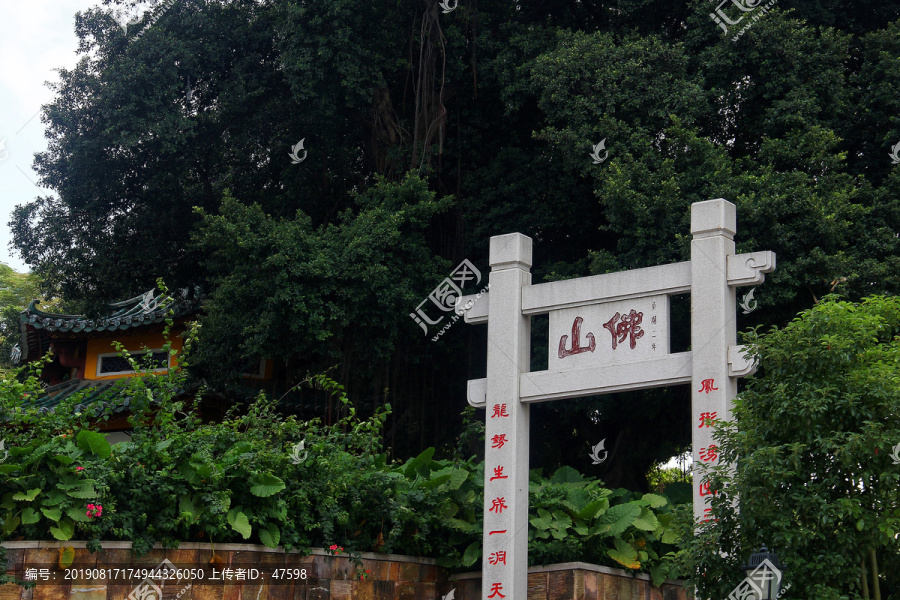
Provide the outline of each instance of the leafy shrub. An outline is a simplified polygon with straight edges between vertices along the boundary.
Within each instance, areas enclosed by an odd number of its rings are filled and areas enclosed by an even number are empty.
[[[132,402],[133,439],[110,447],[103,435],[90,429],[87,415],[73,411],[80,398],[66,399],[55,412],[42,414],[29,405],[27,395],[38,391],[35,375],[22,384],[9,377],[0,381],[0,411],[9,419],[5,442],[11,458],[0,466],[0,539],[67,540],[82,536],[95,552],[103,540],[131,540],[138,555],[149,550],[156,541],[173,548],[181,541],[247,541],[301,550],[338,544],[351,552],[372,551],[436,557],[446,568],[473,567],[481,556],[483,461],[435,460],[432,448],[401,465],[389,464],[381,444],[381,429],[390,406],[361,421],[338,384],[320,375],[309,382],[337,395],[347,415],[329,427],[316,420],[304,422],[279,414],[274,401],[261,395],[241,415],[231,411],[221,423],[203,424],[175,395],[183,386],[183,374],[174,373],[131,378],[122,383]],[[649,493],[640,497],[605,488],[565,466],[548,479],[533,471],[531,479],[530,552],[532,563],[584,560],[650,572],[656,581],[672,576],[673,535],[671,508],[665,497]]]

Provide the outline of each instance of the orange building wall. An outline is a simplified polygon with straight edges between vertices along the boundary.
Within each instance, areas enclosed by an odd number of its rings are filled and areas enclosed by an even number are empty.
[[[107,380],[135,376],[131,374],[125,374],[101,376],[97,376],[98,355],[102,354],[117,353],[116,349],[112,344],[113,339],[89,339],[87,343],[86,359],[84,377],[89,380]],[[162,348],[167,339],[160,333],[154,334],[141,334],[112,338],[123,344],[128,351],[138,351],[146,349],[154,350]],[[182,348],[183,340],[180,336],[170,336],[173,351],[180,352]],[[171,358],[171,367],[177,366],[177,355]]]

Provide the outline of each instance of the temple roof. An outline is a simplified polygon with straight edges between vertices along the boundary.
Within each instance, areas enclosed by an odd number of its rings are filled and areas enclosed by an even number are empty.
[[[49,345],[48,334],[69,334],[120,331],[164,322],[168,318],[178,318],[194,312],[199,308],[200,294],[200,287],[186,288],[165,296],[157,295],[157,290],[152,290],[130,299],[108,305],[109,313],[106,317],[90,318],[84,315],[71,315],[46,312],[38,309],[34,300],[20,315],[21,351],[20,362],[35,358],[43,353]]]
[[[51,386],[36,394],[32,394],[28,406],[35,407],[42,413],[54,412],[62,402],[76,394],[82,393],[83,395],[72,409],[76,412],[88,412],[92,416],[97,417],[107,414],[117,414],[130,412],[134,391],[130,388],[128,380],[93,380],[73,379],[62,383]],[[153,391],[162,384],[151,378],[147,383],[147,388]],[[175,395],[193,393],[194,385],[188,389],[175,389]],[[0,421],[5,420],[0,414]]]

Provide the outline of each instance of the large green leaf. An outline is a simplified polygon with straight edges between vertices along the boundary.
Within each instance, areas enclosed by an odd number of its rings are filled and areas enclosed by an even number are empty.
[[[615,561],[630,569],[638,569],[641,565],[639,561],[637,551],[631,545],[624,541],[618,538],[614,540],[615,549],[607,550],[607,554]]]
[[[230,510],[227,514],[227,520],[230,526],[236,531],[241,534],[244,539],[248,539],[252,532],[252,528],[249,522],[247,515],[242,511],[242,507],[238,506]]]
[[[84,499],[89,499],[97,497],[97,493],[93,485],[93,481],[85,481],[84,484],[77,488],[65,491],[67,495],[75,498]]]
[[[49,519],[53,521],[59,521],[62,515],[61,509],[57,507],[52,508],[41,508],[40,510],[43,515]]]
[[[273,548],[277,547],[280,542],[280,530],[275,524],[269,524],[265,527],[259,529],[259,536],[262,543],[268,547]]]
[[[7,536],[13,532],[17,528],[20,523],[20,518],[16,516],[12,512],[8,512],[4,518],[0,530]]]
[[[277,477],[269,473],[260,473],[250,478],[251,488],[251,492],[254,496],[261,497],[269,497],[285,489],[286,485],[284,481]]]
[[[82,450],[93,454],[102,458],[108,458],[111,453],[111,447],[105,436],[100,433],[88,430],[81,430],[76,437],[77,446]]]
[[[644,531],[655,531],[659,526],[659,522],[653,512],[647,507],[645,506],[641,508],[640,515],[635,519],[633,525],[637,528]]]
[[[23,524],[32,524],[37,523],[40,519],[40,513],[32,508],[30,507],[23,510],[21,518]]]
[[[26,501],[30,502],[34,500],[38,494],[42,491],[40,488],[36,488],[29,490],[25,493],[19,492],[20,493],[15,493],[12,497],[13,500],[22,501]]]
[[[642,507],[637,502],[629,502],[629,503],[613,506],[605,513],[598,518],[596,527],[592,528],[592,533],[599,533],[614,537],[622,533],[640,516]]]
[[[579,483],[584,481],[584,477],[574,468],[567,466],[563,466],[558,469],[550,479],[551,483]]]
[[[86,515],[87,511],[83,509],[75,507],[69,507],[64,513],[75,522],[88,522],[92,519]]]
[[[476,541],[471,543],[464,552],[462,559],[462,566],[466,567],[470,567],[478,560],[481,555],[482,550],[481,543]]]
[[[57,540],[64,541],[70,540],[74,533],[75,525],[72,520],[63,518],[59,522],[58,527],[51,527],[50,532]]]
[[[430,473],[429,466],[432,460],[435,450],[433,447],[429,447],[418,456],[410,460],[404,468],[404,474],[407,478],[412,479],[417,474],[423,477],[428,477]]]

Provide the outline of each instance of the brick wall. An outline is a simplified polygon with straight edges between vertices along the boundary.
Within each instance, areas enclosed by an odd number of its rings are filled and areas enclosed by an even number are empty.
[[[37,586],[30,590],[10,583],[0,587],[0,600],[440,600],[453,589],[457,600],[481,600],[480,573],[467,573],[450,576],[431,559],[361,552],[362,568],[371,572],[360,582],[354,565],[347,557],[336,557],[321,550],[305,555],[255,545],[233,544],[215,545],[215,553],[222,562],[210,563],[213,553],[209,544],[183,543],[178,550],[158,547],[140,558],[133,557],[129,542],[107,542],[99,553],[91,554],[82,542],[7,542],[8,572],[24,579],[31,568],[37,577]],[[528,600],[687,600],[679,582],[668,582],[661,588],[653,588],[646,575],[633,576],[624,571],[580,562],[529,568]],[[125,569],[156,569],[161,566],[176,570],[168,580],[125,573]],[[60,546],[75,547],[75,559],[67,572],[58,566]],[[282,577],[274,578],[277,569],[288,569],[291,574],[302,578],[287,579],[288,572],[281,571]],[[188,569],[203,569],[203,578],[189,574]],[[238,579],[241,568],[246,572]]]

